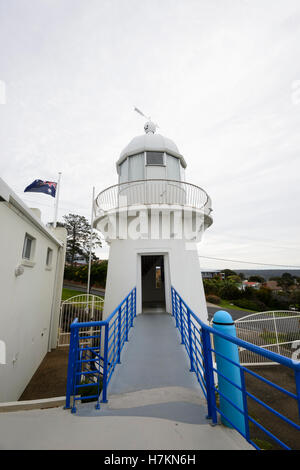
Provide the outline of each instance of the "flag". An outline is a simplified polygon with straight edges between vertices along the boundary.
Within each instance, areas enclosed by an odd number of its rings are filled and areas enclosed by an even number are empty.
[[[39,179],[36,179],[35,181],[25,188],[24,192],[41,192],[50,195],[55,198],[56,194],[57,183],[55,182],[47,181],[43,181]]]

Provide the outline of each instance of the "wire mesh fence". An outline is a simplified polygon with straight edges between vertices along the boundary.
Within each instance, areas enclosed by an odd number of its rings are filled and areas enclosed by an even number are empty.
[[[296,348],[300,346],[300,312],[286,311],[269,311],[252,314],[239,319],[235,321],[237,337],[243,340],[251,343],[291,359]],[[239,348],[241,363],[245,365],[265,365],[270,363],[267,359],[243,348]]]

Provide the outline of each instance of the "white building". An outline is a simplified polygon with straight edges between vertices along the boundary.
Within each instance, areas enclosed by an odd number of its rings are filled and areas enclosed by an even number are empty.
[[[202,320],[207,321],[207,312],[199,260],[196,243],[200,241],[203,231],[211,225],[211,200],[204,190],[192,184],[185,182],[185,174],[186,162],[173,141],[155,133],[155,125],[150,121],[145,124],[145,134],[134,138],[122,152],[116,164],[119,180],[118,184],[101,192],[95,200],[95,219],[94,226],[102,232],[110,246],[104,310],[104,317],[110,314],[133,287],[137,287],[137,314],[152,308],[165,310],[171,313],[171,284],[175,287]]]
[[[66,228],[47,229],[40,219],[40,211],[36,209],[29,209],[4,181],[0,179],[0,296],[1,302],[0,325],[0,339],[2,347],[6,354],[0,357],[0,402],[17,400],[22,393],[48,351],[56,347],[61,295],[65,257],[66,237]]]

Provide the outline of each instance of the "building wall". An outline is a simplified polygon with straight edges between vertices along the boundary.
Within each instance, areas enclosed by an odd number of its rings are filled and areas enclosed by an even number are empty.
[[[45,233],[23,213],[8,202],[1,201],[0,206],[0,219],[1,223],[0,238],[0,296],[1,302],[0,325],[0,339],[6,343],[6,364],[0,364],[0,401],[12,401],[18,399],[43,359],[49,348],[56,344],[54,338],[57,334],[57,328],[62,282],[62,276],[64,264],[64,248],[50,236]],[[26,232],[36,239],[34,257],[31,265],[22,260],[22,254],[25,234]],[[53,249],[51,268],[46,267],[47,248]],[[56,235],[60,238],[65,240],[66,234],[64,229],[59,229]],[[15,269],[20,265],[24,270],[23,274],[16,276]]]
[[[106,318],[118,305],[133,287],[137,286],[137,314],[141,313],[141,254],[161,254],[165,255],[165,275],[166,307],[167,311],[171,313],[171,293],[170,288],[172,284],[192,310],[204,321],[207,322],[207,310],[200,267],[198,254],[195,249],[188,249],[184,240],[112,240],[110,248],[104,308],[104,318]]]

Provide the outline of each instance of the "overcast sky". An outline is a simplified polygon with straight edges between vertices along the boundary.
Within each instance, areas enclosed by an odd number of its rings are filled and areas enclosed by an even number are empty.
[[[35,179],[57,180],[57,172],[62,172],[59,218],[70,212],[90,217],[92,185],[99,192],[117,182],[115,163],[121,151],[134,136],[143,133],[144,120],[132,110],[136,105],[160,124],[160,133],[174,140],[187,161],[186,180],[204,188],[212,198],[214,223],[207,231],[198,251],[203,256],[235,259],[274,264],[300,266],[300,187],[299,183],[300,165],[300,4],[298,0],[0,0],[0,129],[0,175],[28,205],[42,209],[44,223],[53,218],[53,198],[43,194],[24,194],[23,189]],[[204,260],[200,261],[203,267],[251,268],[255,265]],[[98,253],[100,257],[107,257],[107,247]]]

